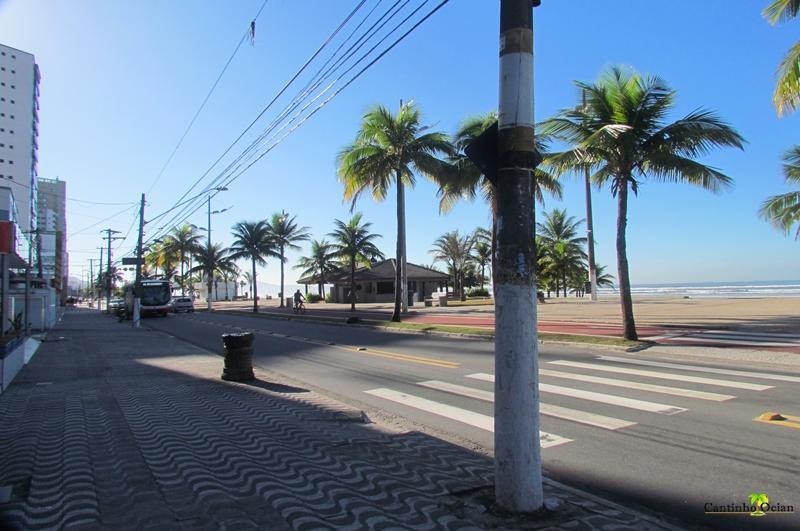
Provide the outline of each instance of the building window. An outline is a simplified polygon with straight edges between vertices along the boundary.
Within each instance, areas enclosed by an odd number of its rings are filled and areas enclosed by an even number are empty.
[[[377,294],[394,294],[394,282],[389,281],[387,282],[377,282]]]

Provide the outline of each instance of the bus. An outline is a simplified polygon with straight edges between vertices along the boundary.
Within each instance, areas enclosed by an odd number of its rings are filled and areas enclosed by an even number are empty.
[[[142,317],[150,315],[158,315],[165,316],[169,313],[172,287],[170,281],[161,279],[156,279],[152,280],[142,280],[142,295],[140,313]],[[135,292],[135,284],[131,283],[125,287],[125,305],[129,316],[133,316],[133,304]]]

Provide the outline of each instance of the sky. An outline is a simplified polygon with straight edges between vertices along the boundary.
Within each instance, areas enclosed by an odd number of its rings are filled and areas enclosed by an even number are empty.
[[[645,182],[629,206],[628,253],[632,283],[800,279],[800,243],[758,218],[757,210],[766,197],[790,190],[782,179],[780,155],[800,138],[800,113],[778,119],[771,101],[776,66],[800,34],[800,21],[773,27],[760,16],[767,0],[677,0],[669,3],[636,0],[545,0],[535,11],[535,114],[538,121],[578,102],[573,80],[594,81],[608,66],[618,64],[661,77],[678,92],[672,120],[701,107],[713,109],[738,129],[748,142],[745,150],[719,149],[701,160],[731,175],[736,186],[717,195],[685,185]],[[135,243],[135,203],[148,190],[264,0],[205,2],[198,0],[143,1],[65,0],[0,0],[0,42],[34,54],[41,71],[39,175],[67,180],[68,204],[68,245],[71,275],[79,278],[102,243],[100,229],[110,227],[128,238],[115,243],[115,256],[130,252]],[[362,115],[377,103],[396,110],[401,101],[414,100],[422,110],[424,123],[451,134],[465,118],[497,107],[499,2],[495,0],[452,0],[213,200],[213,210],[230,209],[212,219],[212,241],[230,243],[230,229],[237,221],[262,219],[285,209],[319,240],[332,230],[333,219],[348,219],[351,213],[337,178],[337,153],[355,138]],[[357,4],[357,0],[268,0],[257,22],[255,45],[246,40],[162,177],[147,195],[146,221],[167,209],[204,173]],[[407,196],[408,261],[430,265],[432,241],[450,229],[465,232],[490,224],[487,206],[480,200],[462,203],[446,215],[439,215],[436,186],[420,177]],[[597,262],[615,274],[615,202],[608,188],[593,190]],[[379,234],[382,251],[392,256],[396,234],[394,195],[380,204],[367,195],[355,206]],[[562,202],[547,196],[544,210],[563,208],[578,219],[586,217],[582,181],[566,175]],[[270,122],[308,78],[302,76],[228,155],[238,154]],[[262,283],[278,284],[279,266],[274,260],[258,272]],[[287,283],[298,278],[295,262],[309,247],[288,254]],[[187,221],[206,226],[204,207]],[[354,21],[379,2],[368,0]],[[156,221],[145,226],[149,236],[158,229]],[[126,204],[97,205],[78,201]]]

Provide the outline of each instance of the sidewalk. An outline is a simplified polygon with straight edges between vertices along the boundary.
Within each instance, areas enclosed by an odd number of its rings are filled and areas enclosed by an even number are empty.
[[[304,389],[269,382],[266,373],[256,370],[257,380],[246,385],[221,381],[222,357],[146,328],[137,330],[90,310],[69,311],[0,400],[0,522],[21,529],[81,528],[86,529],[454,529],[509,528],[509,520],[493,520],[483,503],[492,481],[492,462],[484,456],[418,432],[394,432],[370,423],[361,412]],[[661,521],[549,481],[544,494],[559,506],[535,526],[513,521],[513,528],[564,529],[666,529]]]

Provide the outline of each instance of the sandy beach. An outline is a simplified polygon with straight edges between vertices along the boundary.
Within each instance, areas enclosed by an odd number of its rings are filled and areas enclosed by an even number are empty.
[[[726,327],[756,327],[764,331],[800,333],[800,298],[706,298],[688,299],[676,297],[642,297],[634,299],[634,312],[637,323],[659,325],[694,325],[708,327],[722,326]],[[621,323],[621,311],[618,296],[604,296],[594,303],[587,298],[548,299],[546,303],[539,305],[539,318],[543,320],[584,321]]]

